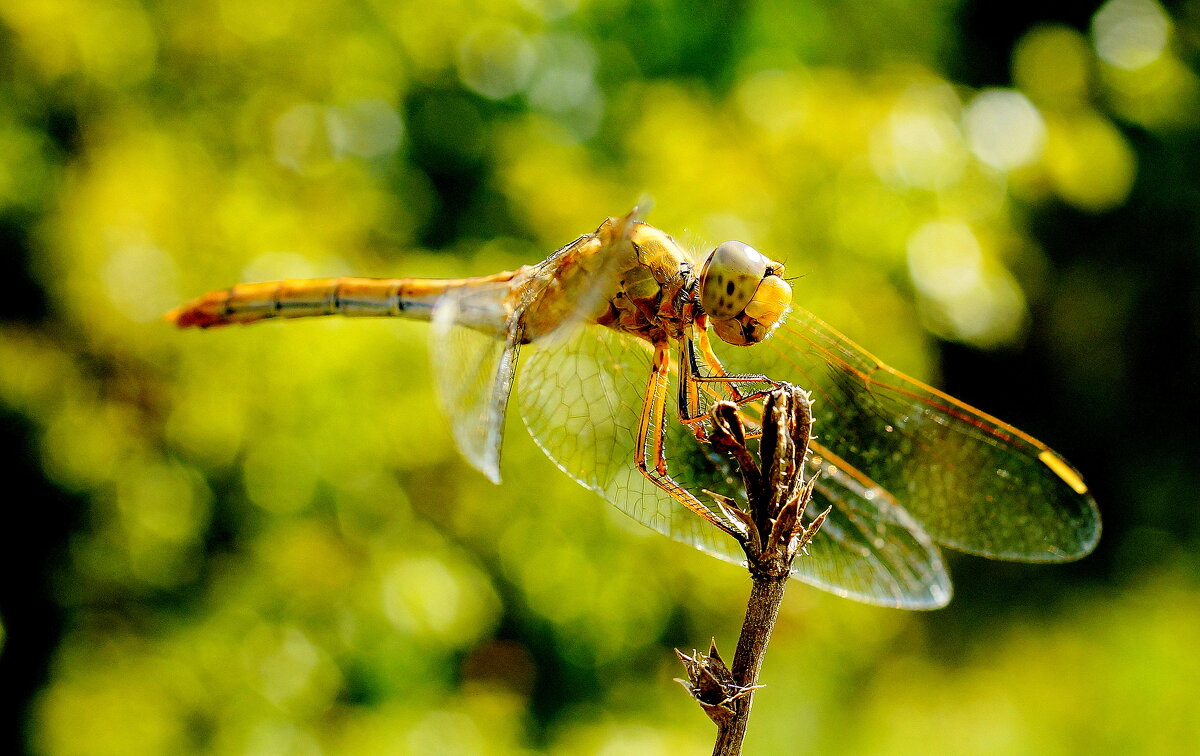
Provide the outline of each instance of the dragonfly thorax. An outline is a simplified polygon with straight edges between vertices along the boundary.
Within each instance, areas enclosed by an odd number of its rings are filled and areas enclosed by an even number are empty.
[[[692,259],[671,236],[645,223],[635,222],[628,235],[629,253],[620,269],[618,289],[608,301],[608,308],[596,319],[599,323],[655,343],[682,338],[700,317],[707,315],[717,335],[727,343],[742,346],[759,343],[781,322],[791,302],[791,288],[782,277],[783,265],[768,258],[742,242],[725,242],[709,254],[698,277]],[[611,219],[597,231],[601,246],[616,250],[622,244],[618,238],[608,238],[616,227],[617,219]]]

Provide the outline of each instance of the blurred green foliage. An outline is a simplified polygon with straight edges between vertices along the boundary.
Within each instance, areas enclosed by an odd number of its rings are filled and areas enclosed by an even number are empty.
[[[1194,707],[1198,610],[1195,442],[1169,424],[1196,410],[1196,304],[1200,5],[1117,0],[1051,18],[989,16],[988,4],[924,0],[892,5],[773,0],[696,6],[669,0],[500,0],[315,2],[8,0],[0,7],[0,235],[9,290],[0,312],[0,397],[10,486],[0,655],[13,733],[5,747],[47,754],[706,753],[711,726],[678,689],[672,646],[703,645],[712,633],[731,648],[748,586],[743,573],[632,525],[556,471],[514,423],[498,488],[460,461],[434,404],[422,326],[413,323],[316,321],[178,334],[158,318],[185,298],[239,281],[329,275],[461,276],[530,263],[648,194],[658,203],[651,221],[694,245],[740,237],[788,264],[799,300],[897,366],[955,389],[1059,447],[1093,480],[1108,527],[1100,554],[1074,569],[955,563],[959,602],[932,616],[865,607],[793,586],[766,667],[747,747],[751,753],[1188,753],[1200,739]]]

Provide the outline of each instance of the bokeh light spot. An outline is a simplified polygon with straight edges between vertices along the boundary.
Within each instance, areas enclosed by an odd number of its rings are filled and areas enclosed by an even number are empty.
[[[524,90],[528,86],[537,61],[535,48],[528,38],[512,25],[483,25],[465,38],[459,46],[457,60],[459,76],[464,85],[484,96],[493,99],[504,99]]]
[[[920,189],[939,190],[951,186],[961,177],[966,163],[967,155],[957,122],[960,108],[957,96],[946,86],[912,86],[903,96],[871,138],[871,159],[878,176],[890,182]]]
[[[539,38],[539,64],[534,72],[528,95],[531,104],[541,109],[549,111],[562,111],[583,107],[598,96],[593,78],[596,64],[595,53],[588,41],[577,35],[555,34]]]
[[[161,318],[162,314],[179,302],[181,298],[178,282],[178,267],[173,258],[156,245],[150,243],[132,241],[119,245],[110,255],[102,270],[102,277],[107,295],[120,312],[137,322],[149,322]]]
[[[1064,104],[1081,101],[1087,96],[1092,61],[1086,40],[1079,32],[1069,27],[1053,25],[1038,26],[1025,35],[1017,45],[1013,59],[1013,75],[1015,84],[1036,100]]]
[[[1096,50],[1100,58],[1111,65],[1128,70],[1141,68],[1157,60],[1163,53],[1170,35],[1171,21],[1161,6],[1153,0],[1110,0],[1097,11],[1092,21],[1092,34]]]
[[[909,272],[923,298],[921,304],[927,327],[942,337],[990,348],[1015,341],[1022,333],[1026,314],[1023,294],[1009,273],[995,264],[989,264],[979,240],[968,225],[954,218],[927,222],[911,236],[908,245]]]
[[[253,282],[280,280],[288,278],[308,278],[317,277],[318,273],[317,267],[310,258],[295,252],[274,251],[257,255],[244,267],[240,275],[242,281]]]
[[[290,108],[278,117],[274,125],[275,158],[277,162],[298,172],[303,170],[312,153],[319,143],[321,135],[320,109],[313,103],[303,103]]]
[[[485,581],[465,567],[452,567],[441,559],[429,556],[405,558],[386,570],[382,579],[381,596],[383,611],[390,622],[402,631],[452,644],[461,643],[489,630],[495,608],[495,595]]]
[[[325,123],[334,156],[353,155],[365,158],[381,158],[393,153],[399,146],[404,132],[402,120],[394,107],[380,100],[359,100],[347,106],[328,108],[325,114]]]
[[[1045,163],[1055,189],[1064,200],[1081,209],[1098,212],[1117,206],[1124,202],[1132,187],[1136,169],[1134,153],[1121,134],[1109,120],[1090,112],[1077,112],[1067,116],[1059,116],[1047,120],[1048,136]]]
[[[999,170],[1008,171],[1026,165],[1039,157],[1044,146],[1046,137],[1045,124],[1039,112],[1025,96],[1014,90],[991,89],[980,92],[968,106],[964,114],[964,124],[972,151],[983,162]]]
[[[923,294],[940,299],[946,299],[956,297],[972,289],[978,285],[982,275],[982,251],[978,241],[971,229],[964,222],[953,220],[940,220],[927,223],[918,228],[910,238],[907,246],[909,271],[914,283]]]
[[[449,756],[469,756],[488,752],[485,740],[477,725],[466,715],[460,712],[440,711],[435,710],[428,713],[409,731],[406,740],[410,753],[435,754],[445,754]]]
[[[258,666],[262,690],[267,699],[278,705],[284,705],[304,695],[310,689],[320,658],[319,651],[304,633],[293,626],[284,629],[278,644],[274,651],[263,657]]]

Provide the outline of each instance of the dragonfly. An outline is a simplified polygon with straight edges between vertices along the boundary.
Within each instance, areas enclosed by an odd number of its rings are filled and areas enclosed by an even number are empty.
[[[952,587],[939,546],[994,559],[1031,562],[1067,562],[1091,553],[1101,533],[1098,508],[1079,472],[1048,446],[1014,427],[893,369],[795,303],[782,265],[742,242],[724,242],[702,256],[689,253],[670,235],[648,224],[637,207],[568,243],[539,263],[485,276],[451,279],[342,277],[241,284],[201,296],[166,315],[180,328],[208,328],[273,319],[332,315],[398,317],[430,322],[433,377],[456,443],[467,460],[497,484],[508,403],[514,394],[525,426],[537,445],[566,474],[648,527],[730,562],[745,562],[733,526],[707,492],[743,493],[734,464],[708,444],[708,410],[716,400],[734,401],[752,420],[766,390],[784,381],[811,392],[815,431],[805,473],[818,476],[817,490],[832,507],[820,532],[793,567],[793,577],[846,598],[905,609],[932,609],[948,603]]]

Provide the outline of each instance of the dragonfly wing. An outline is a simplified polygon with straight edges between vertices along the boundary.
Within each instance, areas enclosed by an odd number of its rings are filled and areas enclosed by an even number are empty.
[[[622,249],[638,217],[638,207],[624,217],[607,221],[596,232],[584,235],[557,250],[541,264],[520,270],[510,281],[476,284],[449,291],[439,299],[432,314],[432,359],[440,403],[451,421],[454,438],[464,456],[495,483],[500,481],[499,463],[506,411],[521,343],[533,340],[548,346],[565,341],[606,308],[616,286],[622,258]]]
[[[549,344],[535,343],[529,348],[517,387],[518,404],[524,421],[535,442],[564,472],[646,526],[730,562],[743,563],[745,556],[734,540],[687,509],[640,473],[634,464],[638,426],[653,354],[646,343],[601,327],[587,327]],[[812,556],[797,559],[795,576],[822,589],[870,603],[908,608],[934,608],[949,599],[949,582],[938,551],[930,539],[884,492],[862,485],[835,468],[821,478],[821,492],[835,508],[809,549]],[[666,443],[670,475],[703,502],[708,500],[706,489],[745,499],[733,462],[699,441],[676,419],[670,418]]]
[[[557,250],[549,257],[531,270],[521,291],[519,308],[524,319],[530,324],[531,340],[546,344],[567,340],[577,329],[592,323],[607,310],[620,285],[619,275],[630,254],[629,241],[640,208],[636,207],[624,217],[607,219],[595,232],[584,235]]]
[[[808,463],[808,474],[818,474],[817,493],[810,507],[816,509],[831,501],[834,506],[817,536],[807,547],[808,557],[799,556],[793,564],[793,576],[839,595],[905,609],[934,609],[947,605],[951,596],[951,582],[937,547],[912,516],[903,510],[887,492],[877,486],[863,483],[844,472],[828,458],[814,455]]]
[[[502,304],[509,291],[508,285],[498,284],[452,290],[438,300],[431,317],[431,361],[440,404],[450,421],[453,436],[460,450],[469,462],[494,482],[500,483],[499,462],[508,400],[511,391],[520,344],[520,329],[516,318],[505,315]],[[489,332],[478,327],[482,322],[496,322],[496,331]]]
[[[938,543],[969,553],[1011,560],[1048,562],[1073,560],[1090,552],[1099,538],[1100,523],[1097,507],[1078,473],[1044,444],[1006,424],[890,368],[814,316],[797,308],[766,342],[754,347],[717,349],[729,372],[763,373],[812,391],[816,435],[823,448],[855,466],[842,465],[861,481],[872,481],[890,493]]]

